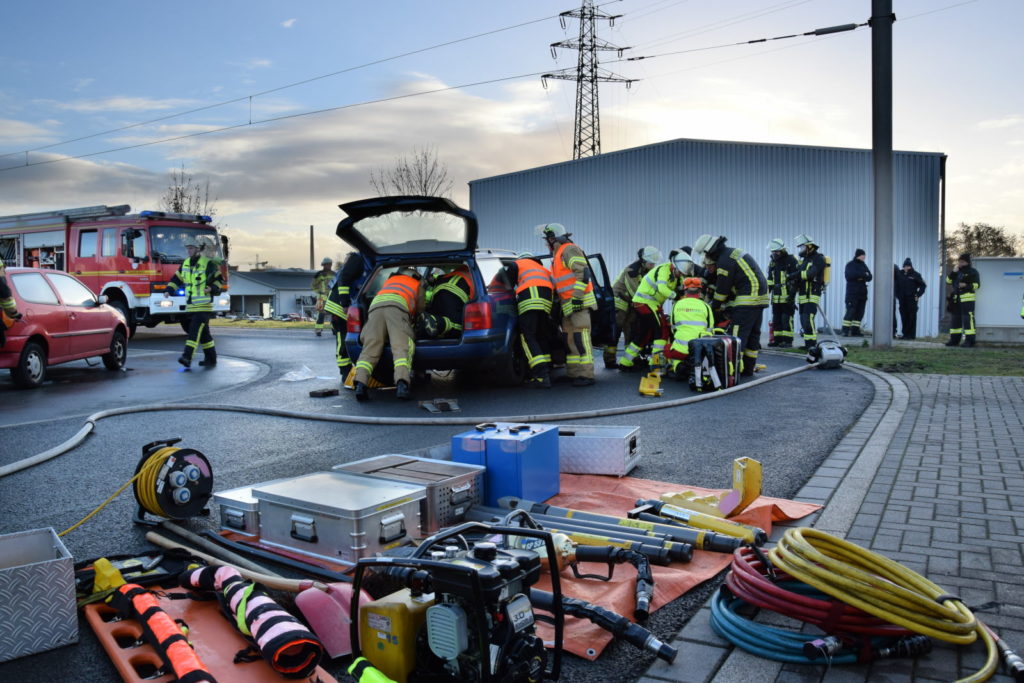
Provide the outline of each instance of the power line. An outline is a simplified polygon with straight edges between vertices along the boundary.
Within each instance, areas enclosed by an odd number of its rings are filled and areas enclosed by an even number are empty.
[[[810,2],[812,0],[787,0],[783,2],[758,10],[754,10],[729,17],[684,31],[672,34],[656,39],[650,43],[649,47],[654,47],[685,38],[689,38],[706,33],[712,32],[747,21],[765,16]]]
[[[354,71],[475,39],[546,21],[560,16],[556,14],[452,40],[422,48],[383,58],[320,75],[231,99],[169,114],[145,121],[130,124],[66,140],[19,151],[0,154],[0,158],[35,152],[118,132],[157,123],[171,119],[245,101],[250,101],[254,98]],[[603,4],[608,5],[622,0],[612,0]]]

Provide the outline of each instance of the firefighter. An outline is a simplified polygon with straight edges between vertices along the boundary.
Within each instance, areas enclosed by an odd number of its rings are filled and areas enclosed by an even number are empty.
[[[551,269],[557,293],[561,302],[562,320],[561,324],[567,347],[566,360],[566,375],[572,379],[575,387],[592,386],[595,382],[593,364],[590,311],[598,308],[593,288],[592,276],[585,252],[570,240],[571,235],[562,224],[548,223],[537,226],[536,230],[544,239],[552,255]]]
[[[401,400],[412,399],[410,384],[411,369],[415,345],[413,327],[413,321],[424,308],[425,292],[420,273],[413,268],[402,267],[387,279],[370,304],[361,334],[362,350],[356,364],[354,386],[356,399],[363,402],[369,399],[368,381],[382,354],[385,343],[390,343],[394,364],[394,377],[396,384],[396,397]]]
[[[7,282],[6,275],[5,265],[2,258],[0,258],[0,308],[5,316],[13,321],[22,319],[22,315],[17,311],[17,307],[11,290]],[[5,344],[5,339],[6,321],[0,325],[0,348]]]
[[[912,260],[908,257],[904,260],[902,268],[894,272],[894,294],[898,304],[902,330],[901,338],[905,340],[914,340],[916,336],[916,326],[918,311],[918,301],[925,291],[927,286],[922,276],[913,267]]]
[[[669,325],[662,309],[665,301],[676,298],[681,289],[684,278],[692,273],[693,261],[684,251],[673,251],[673,261],[657,265],[642,278],[632,299],[631,306],[635,316],[631,336],[625,348],[622,360],[619,365],[620,371],[629,372],[637,369],[636,359],[647,345],[651,345],[652,354],[663,354],[668,342],[669,333]]]
[[[790,271],[788,275],[791,284],[797,288],[796,299],[799,311],[803,341],[805,350],[809,350],[816,345],[816,316],[825,282],[827,262],[826,257],[820,253],[818,246],[808,234],[800,234],[795,237],[795,243],[798,248],[798,254],[801,258],[795,271]]]
[[[191,360],[197,348],[202,348],[205,359],[199,362],[201,366],[211,367],[217,365],[217,355],[209,324],[213,309],[213,298],[220,294],[223,283],[218,262],[201,254],[202,247],[197,240],[191,239],[185,243],[187,257],[177,272],[166,286],[164,298],[184,288],[186,295],[186,312],[188,319],[188,332],[184,351],[177,361],[187,369],[191,368]]]
[[[871,281],[873,276],[869,268],[866,264],[866,253],[863,249],[857,248],[853,259],[846,264],[844,271],[846,283],[845,299],[846,309],[843,321],[842,336],[862,336],[861,326],[867,301],[867,283]]]
[[[352,252],[347,257],[331,283],[329,292],[324,303],[324,311],[331,315],[331,326],[336,342],[336,361],[344,386],[344,380],[351,368],[352,362],[348,355],[344,341],[347,330],[347,310],[350,305],[353,290],[357,291],[365,272],[365,262],[359,254]]]
[[[461,336],[463,329],[464,310],[467,303],[475,298],[475,288],[469,269],[464,265],[460,265],[437,278],[427,294],[426,314],[432,315],[431,322],[424,328],[425,336],[431,338],[457,338]]]
[[[330,257],[325,257],[321,263],[322,269],[315,274],[310,287],[316,296],[316,305],[317,315],[315,323],[315,336],[321,337],[326,313],[325,308],[326,301],[331,291],[331,284],[335,278],[335,274],[332,269],[333,261]]]
[[[946,284],[953,286],[950,299],[952,316],[949,341],[944,345],[952,347],[959,345],[962,336],[965,348],[975,347],[975,315],[976,293],[980,286],[980,279],[978,271],[971,266],[971,254],[964,253],[959,255],[957,264],[952,271],[946,278]]]
[[[531,373],[527,384],[532,388],[545,389],[551,388],[550,369],[552,363],[551,350],[555,329],[552,313],[555,295],[554,281],[550,272],[538,258],[527,252],[517,256],[515,261],[505,266],[509,279],[515,286],[520,341]]]
[[[665,355],[675,379],[682,381],[688,377],[688,353],[690,340],[705,336],[713,336],[714,316],[711,307],[702,299],[703,281],[698,277],[688,277],[683,280],[683,295],[673,306],[671,319],[672,341]]]
[[[774,339],[767,344],[779,348],[791,348],[793,340],[793,320],[796,308],[795,303],[796,290],[788,283],[788,273],[796,268],[797,262],[794,256],[787,251],[782,238],[775,238],[768,243],[771,261],[767,273],[767,282],[770,292],[773,332]]]
[[[662,257],[660,251],[656,247],[647,246],[637,251],[638,258],[621,272],[613,284],[613,293],[615,306],[616,326],[618,331],[623,335],[625,345],[629,343],[635,318],[635,313],[632,307],[632,299],[643,276],[661,262]],[[614,369],[618,367],[617,358],[617,349],[618,337],[604,348],[604,361],[606,369]]]
[[[714,268],[714,293],[711,307],[716,313],[729,306],[729,333],[739,338],[742,351],[741,375],[752,376],[756,368],[760,342],[761,327],[763,311],[770,304],[766,278],[753,257],[739,249],[728,247],[726,237],[704,234],[694,244],[694,252],[699,255],[707,266]]]

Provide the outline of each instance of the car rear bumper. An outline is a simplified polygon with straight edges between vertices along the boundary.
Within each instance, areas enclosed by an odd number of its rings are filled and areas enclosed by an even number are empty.
[[[417,342],[413,357],[413,367],[422,370],[432,369],[441,370],[479,368],[510,353],[508,334],[501,330],[488,330],[467,332],[460,341],[425,341]],[[347,350],[351,358],[358,359],[362,347],[356,333],[348,333],[345,342]],[[380,362],[389,364],[393,362],[389,346],[385,346]]]

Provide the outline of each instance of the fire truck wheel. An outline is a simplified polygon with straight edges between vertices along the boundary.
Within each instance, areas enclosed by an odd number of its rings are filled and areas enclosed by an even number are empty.
[[[124,332],[120,330],[115,330],[111,344],[110,351],[102,356],[103,363],[108,370],[121,370],[125,365],[127,353],[127,339]]]
[[[128,326],[128,338],[132,338],[136,331],[136,325],[133,320],[131,313],[126,304],[120,300],[115,299],[110,301],[109,304],[116,309],[123,315]]]
[[[47,364],[47,355],[45,349],[36,342],[28,342],[23,348],[17,366],[11,369],[12,378],[15,384],[21,388],[31,389],[39,387],[45,381]]]

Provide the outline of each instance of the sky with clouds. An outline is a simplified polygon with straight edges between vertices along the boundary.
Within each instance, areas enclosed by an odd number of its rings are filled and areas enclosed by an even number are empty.
[[[263,0],[183,0],[170,4],[118,0],[90,3],[55,0],[49,3],[6,3],[2,13],[7,30],[0,47],[0,190],[0,215],[85,205],[130,203],[135,210],[157,207],[172,170],[183,164],[218,197],[218,218],[233,240],[232,260],[244,268],[258,258],[284,267],[308,264],[308,225],[315,225],[317,254],[337,256],[346,251],[334,234],[342,202],[372,195],[369,173],[418,147],[433,147],[448,166],[456,202],[467,205],[469,180],[570,159],[572,150],[574,83],[529,76],[463,88],[457,86],[575,66],[574,52],[552,59],[548,44],[576,36],[573,21],[563,30],[556,15],[577,3],[534,0],[501,3],[476,0],[282,3]],[[870,30],[733,47],[699,49],[867,20],[870,0],[616,0],[601,8],[623,17],[598,29],[602,38],[648,60],[623,62],[614,51],[602,56],[606,69],[637,80],[629,90],[617,84],[601,86],[602,147],[608,151],[682,137],[870,148]],[[947,223],[987,221],[1024,234],[1024,45],[1017,34],[1024,21],[1024,3],[1017,0],[894,0],[894,146],[898,149],[947,153]],[[523,26],[432,49],[420,49],[519,24]]]

